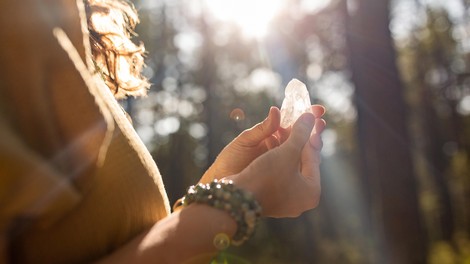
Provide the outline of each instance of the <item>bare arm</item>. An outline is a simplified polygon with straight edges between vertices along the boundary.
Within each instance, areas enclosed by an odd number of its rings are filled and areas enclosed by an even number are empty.
[[[98,263],[172,263],[208,263],[211,257],[216,253],[216,249],[213,244],[213,240],[216,235],[220,233],[224,233],[231,237],[236,232],[236,224],[229,214],[221,210],[215,209],[206,205],[198,204],[192,204],[160,221],[149,230],[137,237],[124,247]]]
[[[294,217],[309,209],[314,208],[318,203],[320,194],[319,155],[318,140],[319,134],[315,133],[311,134],[315,117],[310,114],[304,114],[294,126],[288,139],[278,147],[268,151],[256,159],[238,174],[227,177],[234,181],[237,186],[253,193],[263,209],[262,214],[268,217]],[[207,263],[210,258],[216,251],[213,240],[218,233],[224,233],[231,237],[235,232],[237,227],[235,222],[228,213],[205,205],[193,204],[155,224],[151,229],[138,237],[124,247],[108,257],[102,263],[162,263]],[[324,126],[324,121],[317,119],[317,131],[321,131]]]

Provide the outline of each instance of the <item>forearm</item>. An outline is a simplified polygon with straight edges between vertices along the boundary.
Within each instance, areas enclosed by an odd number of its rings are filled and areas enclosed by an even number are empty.
[[[213,256],[216,250],[213,244],[213,240],[216,235],[220,233],[225,233],[231,238],[236,230],[236,223],[229,214],[221,210],[216,209],[206,205],[197,204],[193,204],[177,212],[176,212],[155,224],[151,229],[137,237],[105,259],[99,263],[191,263],[208,263],[208,259]]]

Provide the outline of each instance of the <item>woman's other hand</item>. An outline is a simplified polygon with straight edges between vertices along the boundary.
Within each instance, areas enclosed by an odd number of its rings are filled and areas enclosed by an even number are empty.
[[[280,127],[280,110],[276,107],[272,106],[266,119],[251,128],[244,131],[229,144],[224,148],[210,168],[203,176],[200,181],[202,183],[206,183],[211,181],[214,179],[220,179],[227,176],[240,173],[245,168],[255,159],[270,149],[279,145],[279,141],[275,134]]]

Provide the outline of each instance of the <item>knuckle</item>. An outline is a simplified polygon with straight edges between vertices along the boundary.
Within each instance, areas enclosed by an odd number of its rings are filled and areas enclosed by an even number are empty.
[[[324,144],[322,139],[320,138],[316,139],[314,139],[313,144],[314,149],[318,151],[322,151],[320,150],[322,149]]]
[[[319,198],[314,198],[316,199],[311,199],[310,204],[310,208],[308,209],[313,209],[317,207],[318,207],[320,200]]]
[[[304,211],[299,211],[294,213],[290,216],[293,218],[296,218],[300,216],[303,212]]]
[[[262,135],[267,134],[269,129],[268,130],[268,126],[267,122],[262,122],[258,124],[254,127],[260,135]]]
[[[315,188],[315,189],[312,196],[312,192],[308,192],[311,193],[305,197],[304,196],[305,205],[305,209],[308,210],[313,209],[319,206],[320,200],[321,192],[320,188]]]
[[[319,207],[318,206],[320,202],[321,195],[320,194],[321,192],[319,187],[315,194],[310,200],[311,204],[310,203],[312,209],[313,208]]]

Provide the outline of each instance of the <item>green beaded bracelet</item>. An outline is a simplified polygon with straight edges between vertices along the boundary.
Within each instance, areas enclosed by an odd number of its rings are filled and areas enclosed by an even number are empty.
[[[200,203],[209,205],[227,212],[233,217],[237,224],[237,230],[231,241],[233,245],[239,246],[247,240],[253,235],[257,223],[261,214],[261,207],[251,193],[236,187],[233,182],[222,179],[223,180],[215,180],[208,184],[204,184],[200,183],[189,187],[188,191],[181,201],[182,205],[186,206],[192,203]]]

